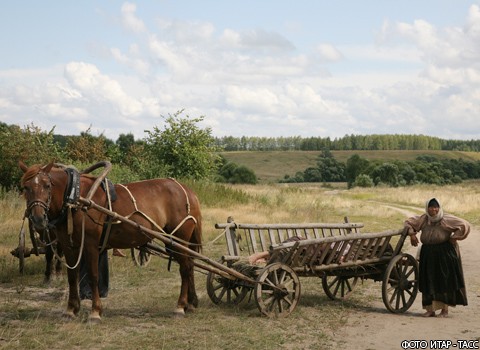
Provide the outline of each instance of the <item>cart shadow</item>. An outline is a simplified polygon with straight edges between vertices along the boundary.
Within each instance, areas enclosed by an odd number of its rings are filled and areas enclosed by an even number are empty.
[[[310,293],[304,293],[299,302],[300,307],[310,308],[333,307],[339,307],[349,310],[347,311],[358,312],[368,314],[381,314],[401,316],[412,316],[414,313],[407,311],[403,313],[393,313],[389,311],[383,306],[372,305],[376,302],[362,300],[354,296],[353,297],[341,300],[332,300],[326,296]]]

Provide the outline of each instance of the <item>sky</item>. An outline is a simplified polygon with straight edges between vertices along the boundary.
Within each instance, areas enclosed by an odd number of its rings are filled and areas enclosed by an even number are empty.
[[[88,130],[93,136],[103,135],[115,141],[120,134],[133,134],[137,140],[147,137],[145,130],[165,128],[165,118],[180,111],[182,117],[203,118],[198,127],[211,129],[212,136],[247,136],[274,137],[289,136],[338,138],[347,135],[394,134],[421,134],[445,139],[468,140],[480,138],[480,0],[241,0],[144,0],[140,1],[90,0],[3,1],[0,13],[0,121],[25,127],[32,124],[44,130],[64,135],[77,135]]]

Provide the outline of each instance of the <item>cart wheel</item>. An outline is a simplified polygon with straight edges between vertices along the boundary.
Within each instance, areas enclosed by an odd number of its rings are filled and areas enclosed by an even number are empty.
[[[151,259],[151,254],[149,253],[144,249],[140,247],[136,248],[131,248],[131,254],[132,258],[137,266],[144,267],[146,267],[149,263]]]
[[[288,266],[278,262],[267,266],[260,272],[255,287],[255,296],[258,308],[262,314],[271,317],[275,316],[280,317],[286,317],[294,310],[299,300],[301,290],[299,278],[295,271]]]
[[[25,243],[25,230],[22,228],[19,235],[18,257],[19,259],[19,271],[22,275],[24,273],[25,257],[25,248],[26,250]]]
[[[409,254],[403,254],[393,257],[393,258],[388,265],[384,275],[382,286],[382,295],[383,301],[387,309],[394,313],[403,313],[409,309],[415,300],[418,290],[418,264],[415,258]]]
[[[220,304],[237,305],[241,303],[251,289],[251,287],[246,286],[243,281],[236,279],[234,280],[223,277],[215,273],[210,271],[207,276],[207,292],[210,298],[214,304]]]
[[[322,286],[326,294],[330,299],[335,300],[343,300],[349,297],[355,288],[358,281],[359,277],[334,276],[326,274],[322,275]]]

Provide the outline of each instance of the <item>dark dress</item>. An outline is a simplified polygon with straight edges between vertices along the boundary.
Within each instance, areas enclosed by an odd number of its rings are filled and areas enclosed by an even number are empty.
[[[99,274],[99,278],[98,285],[100,297],[104,298],[108,296],[109,286],[109,277],[108,254],[106,248],[99,256],[98,268]],[[80,264],[79,281],[79,291],[81,300],[86,299],[91,299],[92,295],[90,284],[90,280],[88,276],[87,269],[87,265],[82,257]]]

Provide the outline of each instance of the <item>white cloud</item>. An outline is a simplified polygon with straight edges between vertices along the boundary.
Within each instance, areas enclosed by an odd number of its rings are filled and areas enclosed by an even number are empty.
[[[329,62],[335,62],[339,61],[344,58],[343,57],[342,53],[336,48],[333,45],[329,44],[322,44],[318,45],[316,52],[317,51],[319,56],[322,61]]]
[[[144,22],[136,16],[136,4],[126,2],[122,5],[121,9],[122,17],[122,22],[126,28],[136,33],[146,32],[146,28]]]
[[[267,88],[250,88],[234,86],[228,86],[225,91],[225,100],[227,105],[238,110],[242,110],[251,112],[266,113],[274,112],[279,102],[276,94]]]
[[[95,101],[106,101],[117,107],[119,113],[124,116],[134,116],[140,114],[142,110],[141,104],[135,99],[127,95],[120,84],[116,81],[105,75],[101,74],[97,67],[91,64],[80,62],[71,62],[65,66],[65,77],[70,84],[79,91],[81,95]]]
[[[162,18],[157,20],[158,27],[163,36],[169,40],[173,40],[178,43],[194,45],[199,41],[208,41],[214,36],[215,28],[212,23],[197,21],[189,21],[171,20]]]

